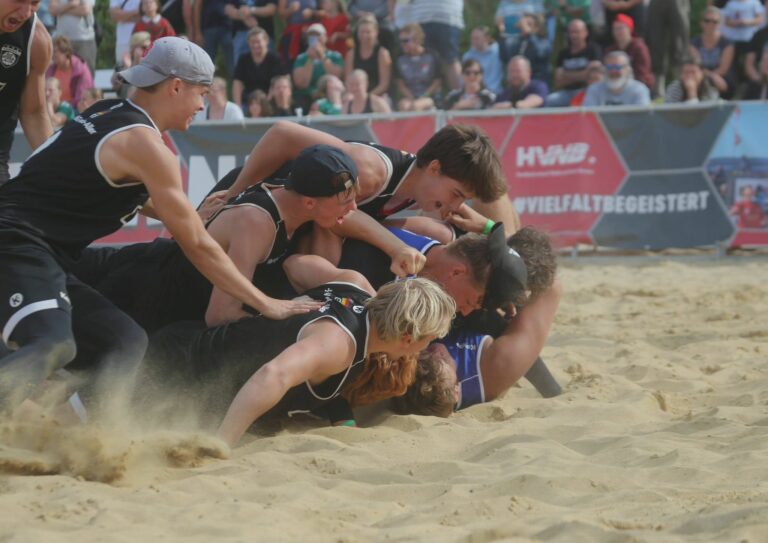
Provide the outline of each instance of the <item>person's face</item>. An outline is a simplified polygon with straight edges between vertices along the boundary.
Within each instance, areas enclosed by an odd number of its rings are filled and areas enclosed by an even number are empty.
[[[533,21],[530,17],[522,16],[519,21],[517,25],[522,34],[526,35],[533,33],[534,25]]]
[[[67,65],[68,61],[67,55],[58,48],[54,48],[52,58],[53,61],[56,66],[62,67]]]
[[[267,39],[264,34],[257,34],[250,37],[248,41],[249,48],[252,56],[258,58],[260,58],[266,54],[268,46]]]
[[[41,0],[3,0],[0,4],[0,33],[9,33],[14,32],[20,28],[37,10]]]
[[[309,46],[312,46],[316,44],[324,45],[326,42],[326,35],[322,33],[314,32],[310,32],[307,37]]]
[[[273,88],[273,92],[278,99],[290,101],[292,91],[290,83],[286,79],[282,79],[275,83]]]
[[[626,60],[620,57],[609,57],[606,62],[605,66],[607,79],[616,80],[624,78],[628,75],[629,66]]]
[[[478,51],[484,51],[488,45],[488,41],[484,32],[480,30],[473,30],[471,34],[471,47]]]
[[[400,33],[399,40],[401,48],[404,53],[409,55],[416,54],[418,48],[418,44],[415,37],[408,33]]]
[[[614,40],[618,43],[623,43],[631,41],[631,32],[628,26],[620,22],[615,22],[612,27],[612,32]]]
[[[508,66],[508,80],[512,87],[520,88],[526,86],[530,81],[530,71],[522,61],[516,60],[511,60]]]
[[[445,291],[455,300],[458,314],[465,316],[482,307],[482,303],[484,295],[484,290],[477,287],[472,280],[470,270],[464,265],[458,265],[441,270],[442,276],[439,281]]]
[[[142,0],[141,5],[143,14],[153,18],[157,14],[158,10],[157,0]]]
[[[133,50],[133,59],[134,63],[138,63],[145,54],[149,49],[151,45],[151,40],[148,39],[143,42],[135,46]]]
[[[174,98],[171,102],[175,110],[174,120],[177,121],[175,126],[168,127],[180,130],[187,130],[192,122],[196,113],[203,110],[205,105],[205,99],[210,93],[211,89],[209,86],[190,84],[177,80],[172,81]]]
[[[50,79],[46,81],[45,88],[46,100],[58,105],[60,101],[61,92],[57,81]]]
[[[337,95],[343,93],[345,89],[343,84],[340,79],[335,77],[331,77],[328,81],[326,88],[326,93],[329,95]]]
[[[743,201],[747,202],[751,202],[753,200],[754,196],[754,190],[749,186],[745,186],[741,191],[741,196]]]
[[[462,203],[474,195],[458,181],[444,175],[440,171],[439,161],[434,160],[425,168],[425,175],[417,190],[416,199],[418,207],[427,212],[435,212],[440,214],[443,219],[447,218],[453,213],[457,212]]]
[[[586,26],[583,22],[579,21],[572,21],[568,27],[568,36],[572,44],[582,44],[586,42],[588,34]]]
[[[361,44],[368,45],[372,45],[376,42],[377,38],[377,32],[373,25],[369,23],[365,23],[360,25],[357,32],[358,39]]]
[[[257,118],[261,116],[262,109],[261,104],[258,100],[254,100],[249,103],[248,108],[249,114],[251,118]]]
[[[330,197],[314,198],[314,206],[312,212],[313,217],[312,220],[321,227],[326,228],[330,228],[342,224],[345,218],[348,214],[356,209],[356,205],[355,198],[356,194],[353,190],[348,192],[335,195]]]
[[[719,28],[720,20],[720,16],[715,14],[705,14],[701,21],[700,25],[704,33],[712,33]]]
[[[350,74],[347,78],[347,88],[351,94],[365,94],[367,91],[367,81],[364,80],[364,78],[356,74]]]
[[[684,64],[681,69],[681,80],[694,80],[699,85],[703,79],[703,75],[700,67],[694,64]]]
[[[481,67],[477,64],[469,64],[463,71],[463,77],[465,85],[469,84],[480,85],[482,82],[483,75]]]

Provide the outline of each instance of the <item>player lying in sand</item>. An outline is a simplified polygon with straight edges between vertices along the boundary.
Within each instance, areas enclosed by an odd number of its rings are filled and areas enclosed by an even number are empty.
[[[324,283],[324,277],[314,272],[303,262],[320,257],[296,255],[286,261],[285,266],[294,286],[311,297],[324,300],[325,305],[318,310],[281,321],[252,317],[209,329],[198,323],[178,323],[165,328],[152,338],[138,389],[144,401],[150,403],[180,394],[181,400],[173,399],[173,411],[180,410],[184,396],[210,416],[227,411],[219,427],[219,436],[233,447],[253,422],[265,415],[315,410],[344,395],[354,405],[359,402],[372,401],[402,394],[413,377],[416,355],[433,340],[446,334],[455,311],[454,301],[437,285],[423,278],[385,284],[374,297],[364,278],[353,272],[343,272],[335,277],[347,281]]]
[[[476,207],[484,214],[504,223],[508,232],[514,232],[518,225],[517,216],[507,194],[507,184],[502,171],[499,158],[489,138],[480,130],[471,126],[449,125],[437,132],[419,150],[416,155],[371,143],[345,142],[329,134],[287,121],[280,121],[270,128],[254,148],[242,169],[235,169],[218,183],[214,190],[228,190],[228,197],[234,196],[246,188],[290,167],[290,163],[305,146],[323,143],[341,148],[353,158],[360,173],[358,199],[358,208],[379,221],[399,211],[411,207],[448,217],[458,209],[464,201],[474,198]],[[318,233],[309,252],[326,256],[332,263],[337,263],[341,237],[349,237],[358,227],[355,219],[335,229],[336,238],[325,232]],[[380,247],[384,241],[362,238],[369,242]],[[394,249],[401,246],[391,236],[389,241]],[[387,249],[390,258],[395,255]]]

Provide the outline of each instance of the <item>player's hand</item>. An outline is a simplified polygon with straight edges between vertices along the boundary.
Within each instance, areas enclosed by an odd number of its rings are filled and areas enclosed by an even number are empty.
[[[450,214],[447,217],[448,222],[467,232],[482,233],[488,220],[488,218],[484,216],[465,203],[462,203],[456,212]]]
[[[325,303],[304,296],[293,300],[281,300],[270,298],[261,312],[266,317],[275,320],[282,320],[294,315],[301,314],[320,309]]]
[[[417,250],[409,246],[404,246],[392,256],[392,261],[390,269],[396,276],[401,277],[418,274],[424,266],[426,259],[424,255]]]
[[[227,190],[221,190],[213,193],[206,198],[197,210],[203,222],[207,222],[227,201],[226,196]]]

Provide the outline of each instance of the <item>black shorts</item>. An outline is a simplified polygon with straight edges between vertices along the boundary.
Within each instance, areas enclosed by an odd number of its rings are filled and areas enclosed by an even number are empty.
[[[71,305],[67,291],[68,274],[49,249],[14,231],[3,229],[0,233],[0,326],[3,342],[7,345],[14,329],[23,318],[39,311],[51,309],[60,309],[71,315]]]

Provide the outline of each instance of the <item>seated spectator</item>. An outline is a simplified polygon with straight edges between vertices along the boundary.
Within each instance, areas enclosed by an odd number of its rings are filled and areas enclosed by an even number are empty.
[[[560,90],[552,93],[548,96],[545,103],[546,107],[565,107],[571,104],[573,98],[584,90],[588,84],[588,66],[596,61],[600,64],[601,54],[599,46],[589,40],[588,29],[584,21],[575,18],[569,23],[567,32],[568,38],[568,45],[558,53],[554,78],[554,86]]]
[[[103,95],[101,89],[93,87],[92,88],[86,89],[81,95],[80,101],[78,102],[77,107],[78,111],[82,113],[86,110],[92,105],[98,101],[103,99]]]
[[[283,63],[288,66],[292,64],[298,57],[303,48],[305,32],[321,13],[318,9],[317,0],[279,0],[277,11],[279,16],[286,23],[278,47],[278,52]]]
[[[439,71],[439,65],[437,57],[423,47],[424,34],[419,24],[415,23],[406,26],[399,33],[400,46],[403,54],[396,59],[397,85],[399,94],[398,111],[422,111],[431,109],[435,107],[435,98],[441,86]]]
[[[761,78],[759,69],[763,52],[768,44],[768,25],[754,33],[746,50],[743,67],[744,75],[746,80],[756,83],[760,83]],[[732,71],[735,75],[735,66],[732,66]]]
[[[511,58],[507,66],[507,87],[497,96],[496,102],[491,108],[498,109],[504,109],[509,108],[524,109],[537,108],[542,106],[549,91],[545,82],[533,79],[530,63],[526,57],[521,56]]]
[[[551,46],[544,32],[543,25],[543,19],[540,15],[526,14],[520,18],[518,24],[520,32],[507,41],[501,55],[504,62],[513,57],[519,55],[525,56],[531,64],[533,78],[546,82],[550,80]]]
[[[719,99],[719,94],[716,89],[712,86],[704,75],[698,59],[691,57],[683,61],[680,71],[680,78],[669,85],[666,90],[665,102],[670,103],[687,103],[687,104],[710,101],[715,101]]]
[[[750,79],[746,86],[743,98],[746,100],[764,100],[768,99],[768,45],[766,45],[765,49],[762,53],[758,73],[758,80],[756,81]]]
[[[57,36],[53,41],[53,61],[46,73],[46,78],[55,78],[60,82],[61,101],[71,104],[78,103],[84,90],[93,87],[93,77],[86,63],[74,54],[69,40],[63,36]]]
[[[730,210],[730,214],[737,218],[737,226],[740,228],[763,228],[768,226],[768,217],[760,205],[755,200],[755,191],[752,186],[746,185],[740,189],[740,200],[734,203]]]
[[[606,35],[604,37],[604,43],[609,44],[612,40],[612,28],[615,21],[622,19],[631,21],[632,27],[639,37],[644,35],[645,25],[645,4],[644,0],[602,0],[602,4],[604,9],[604,14]]]
[[[586,94],[586,91],[589,86],[604,80],[605,76],[605,68],[600,61],[592,61],[588,66],[586,70],[587,74],[586,83],[587,87],[582,89],[571,99],[570,106],[575,107],[579,107],[583,105]]]
[[[655,79],[651,69],[650,58],[650,54],[647,46],[642,38],[633,36],[635,29],[635,24],[631,18],[623,13],[616,16],[612,28],[613,42],[606,48],[606,52],[619,51],[625,52],[630,57],[634,79],[646,85],[652,92],[654,88]]]
[[[296,112],[297,108],[293,101],[293,89],[291,79],[289,75],[280,75],[272,79],[268,96],[271,110],[271,115],[276,117],[300,115],[302,113]]]
[[[739,76],[743,75],[743,67],[745,56],[749,51],[750,42],[760,27],[762,27],[765,19],[765,7],[757,0],[729,0],[721,12],[723,19],[723,23],[721,28],[723,36],[734,44],[736,67]]]
[[[326,74],[319,79],[315,96],[316,100],[312,104],[309,113],[311,115],[338,115],[342,113],[343,99],[345,88],[343,83],[337,76]]]
[[[392,75],[392,60],[389,50],[381,45],[378,40],[379,30],[377,19],[369,14],[358,19],[356,30],[356,44],[354,48],[347,52],[345,60],[345,75],[349,76],[353,70],[362,69],[367,75],[370,87],[370,93],[379,96],[384,96],[389,93]]]
[[[342,56],[338,52],[328,50],[326,46],[327,38],[325,28],[320,23],[314,23],[307,29],[308,43],[307,50],[298,56],[293,65],[293,81],[295,86],[294,101],[307,112],[311,103],[311,98],[316,91],[318,82],[322,76],[328,74],[338,77],[342,76],[344,63]]]
[[[287,72],[278,55],[268,49],[269,38],[265,30],[260,27],[254,27],[248,33],[248,43],[249,51],[241,56],[238,60],[232,85],[233,102],[241,106],[245,97],[255,90],[261,90],[265,93],[268,92],[271,80],[278,75],[286,74]]]
[[[702,30],[701,35],[692,38],[690,47],[691,51],[699,55],[704,75],[718,91],[721,97],[728,99],[733,95],[735,81],[733,75],[734,45],[723,36],[720,29],[721,17],[720,11],[717,7],[711,6],[704,11],[700,24]]]
[[[623,51],[614,51],[606,54],[605,61],[606,78],[602,81],[590,85],[587,89],[583,104],[585,106],[628,105],[650,105],[650,91],[647,86],[634,79],[629,56]]]
[[[349,0],[347,8],[353,22],[356,26],[364,18],[372,17],[376,20],[379,31],[379,43],[390,51],[394,50],[395,44],[395,28],[391,16],[389,8],[389,0]]]
[[[325,27],[328,38],[328,49],[338,52],[343,57],[347,54],[348,48],[348,40],[351,36],[349,22],[349,18],[344,3],[340,0],[322,0],[321,4],[323,15],[319,22]]]
[[[207,103],[203,110],[197,113],[194,120],[198,122],[214,120],[237,121],[241,121],[245,118],[242,109],[239,105],[227,99],[227,85],[226,80],[220,77],[214,77],[207,99]]]
[[[346,83],[348,94],[345,101],[343,109],[343,113],[348,114],[378,113],[390,113],[391,109],[387,100],[368,91],[368,77],[365,71],[357,69],[351,72],[346,78]]]
[[[46,79],[45,89],[47,112],[54,130],[58,130],[69,120],[74,119],[76,112],[69,102],[61,99],[61,86],[59,80],[51,77]]]
[[[491,36],[490,29],[486,26],[478,26],[472,30],[470,41],[471,47],[462,57],[463,62],[473,59],[479,62],[482,67],[484,75],[484,82],[487,88],[494,93],[499,93],[502,89],[502,65],[498,43],[493,40]]]
[[[463,84],[461,88],[451,91],[446,97],[442,108],[448,110],[471,110],[486,109],[494,103],[496,98],[495,94],[485,87],[483,76],[483,69],[478,61],[471,59],[463,62],[462,67]]]
[[[231,0],[225,8],[225,13],[233,22],[233,60],[236,66],[241,56],[249,51],[248,36],[251,29],[260,27],[267,33],[268,39],[274,42],[275,37],[274,30],[274,16],[277,12],[277,0]]]
[[[117,64],[111,78],[112,88],[117,94],[119,98],[127,98],[130,86],[117,76],[119,72],[132,66],[138,64],[151,45],[150,36],[148,32],[137,32],[131,35],[128,50],[123,57],[123,61]]]
[[[271,104],[266,94],[260,90],[255,90],[248,95],[246,112],[248,117],[250,118],[271,117],[275,115]],[[278,76],[281,77],[288,77],[286,76]]]
[[[159,14],[159,9],[158,0],[141,0],[141,17],[134,27],[134,32],[147,31],[150,35],[150,39],[152,43],[160,38],[170,36],[176,36],[176,33],[170,22]]]

